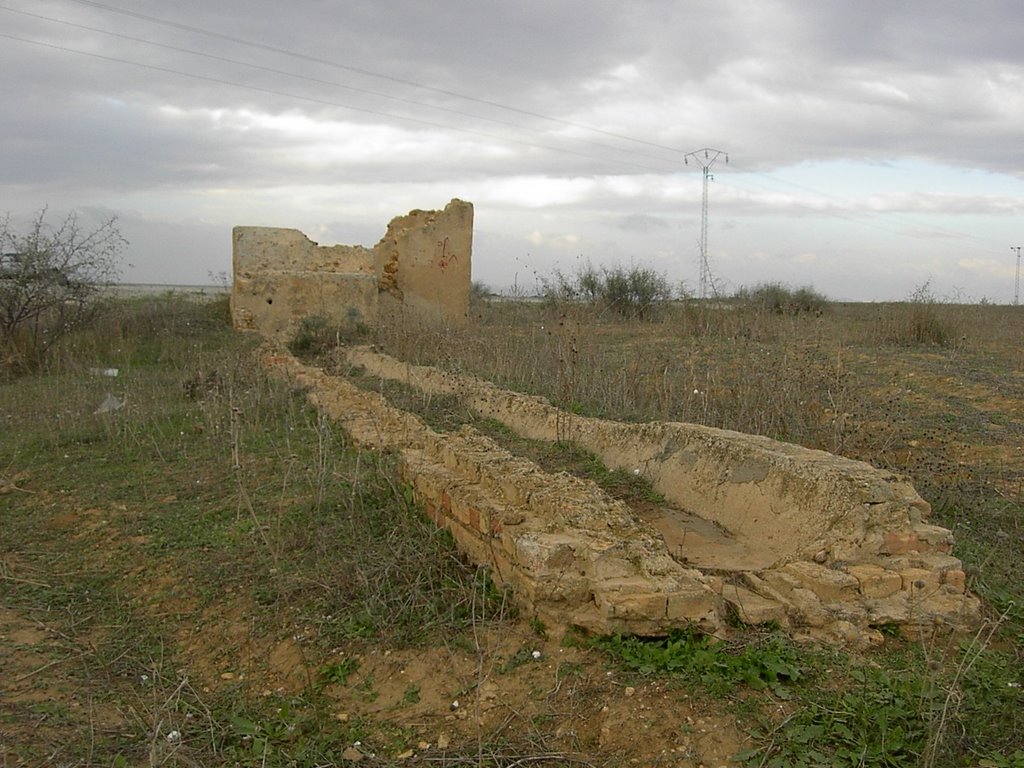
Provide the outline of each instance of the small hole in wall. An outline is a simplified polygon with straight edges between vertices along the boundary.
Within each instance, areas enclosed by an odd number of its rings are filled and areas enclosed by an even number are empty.
[[[273,303],[273,299],[271,298],[267,298],[266,301],[267,304],[270,305]]]

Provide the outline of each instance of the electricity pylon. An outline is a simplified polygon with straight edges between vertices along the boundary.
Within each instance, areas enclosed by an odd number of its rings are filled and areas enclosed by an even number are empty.
[[[1014,305],[1019,306],[1020,278],[1020,274],[1021,252],[1022,246],[1010,246],[1011,251],[1016,251],[1017,258],[1016,263],[1015,289],[1014,294]]]
[[[713,179],[713,175],[709,172],[712,166],[719,157],[723,157],[728,164],[728,154],[720,150],[709,148],[704,148],[693,152],[687,153],[684,157],[684,163],[688,164],[691,158],[702,167],[703,173],[702,215],[701,223],[700,256],[699,298],[703,299],[707,297],[709,289],[713,290],[713,281],[709,265],[707,241],[708,213],[708,181]]]

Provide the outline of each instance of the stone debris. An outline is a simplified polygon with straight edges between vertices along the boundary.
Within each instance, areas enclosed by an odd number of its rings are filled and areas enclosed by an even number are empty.
[[[341,755],[342,759],[348,762],[358,762],[364,759],[365,755],[357,748],[350,746],[344,749]]]

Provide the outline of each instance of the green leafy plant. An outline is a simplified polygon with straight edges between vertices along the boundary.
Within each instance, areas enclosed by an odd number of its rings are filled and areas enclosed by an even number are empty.
[[[748,764],[773,768],[854,768],[858,766],[884,766],[888,768],[910,768],[918,765],[928,739],[927,714],[933,695],[924,679],[910,670],[897,673],[879,668],[851,669],[847,678],[813,689],[797,709],[779,723],[765,722],[765,728],[751,734],[764,745],[739,753],[735,758]]]
[[[999,753],[994,753],[979,762],[980,768],[1024,768],[1024,750],[1015,750],[1012,754],[1006,755]]]
[[[526,646],[519,649],[495,670],[500,674],[507,674],[524,665],[533,662],[539,657],[534,655],[534,649]]]
[[[333,764],[340,760],[342,745],[368,738],[369,732],[359,719],[344,722],[320,719],[316,710],[303,700],[274,697],[262,711],[228,715],[226,719],[230,726],[223,736],[222,752],[237,765],[256,767],[272,766],[283,768],[287,766]]]
[[[720,694],[729,692],[738,684],[744,684],[755,690],[769,688],[782,695],[787,696],[786,685],[802,680],[804,674],[797,654],[782,635],[772,635],[753,643],[735,645],[716,640],[694,630],[677,630],[664,639],[648,640],[635,637],[610,636],[597,639],[594,645],[616,658],[628,668],[643,676],[679,676],[699,684],[711,693]]]
[[[410,684],[403,693],[403,703],[409,705],[418,704],[420,701],[420,695],[421,689],[419,685],[415,684]]]
[[[348,684],[348,679],[360,666],[358,659],[349,657],[340,661],[324,665],[319,669],[319,679],[322,685],[329,685],[334,684],[344,686]]]

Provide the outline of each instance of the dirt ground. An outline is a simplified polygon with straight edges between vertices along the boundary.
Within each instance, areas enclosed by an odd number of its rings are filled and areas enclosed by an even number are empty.
[[[337,763],[461,765],[475,755],[484,764],[507,765],[525,757],[533,764],[719,766],[747,744],[747,725],[731,704],[694,695],[676,683],[643,680],[614,667],[602,653],[525,621],[488,617],[429,647],[391,648],[353,639],[331,647],[318,633],[330,616],[308,621],[277,607],[269,617],[247,581],[226,577],[212,583],[198,578],[189,553],[160,545],[160,533],[149,528],[154,515],[171,518],[187,499],[147,492],[132,500],[132,490],[66,485],[63,473],[41,469],[7,475],[0,499],[0,514],[9,523],[0,562],[0,764],[7,768],[35,766],[207,765],[214,754],[223,760],[231,743],[242,758],[222,764],[262,765],[244,749],[260,735],[239,735],[250,712],[285,711],[299,701],[327,725],[282,713],[282,728],[302,727],[336,739]],[[347,674],[324,678],[324,670],[349,670]]]
[[[110,745],[123,744],[128,755],[142,738],[151,744],[144,765],[175,764],[188,753],[174,735],[183,731],[175,721],[193,714],[169,703],[176,696],[198,702],[217,697],[286,698],[308,689],[321,668],[351,660],[355,669],[346,680],[322,688],[324,713],[339,722],[386,721],[398,742],[350,745],[349,762],[371,758],[414,765],[416,756],[435,761],[506,740],[520,745],[533,736],[552,760],[599,765],[614,763],[675,766],[723,766],[745,744],[744,723],[720,705],[663,681],[637,681],[612,670],[599,653],[555,637],[542,637],[525,622],[484,623],[469,634],[437,647],[395,650],[358,644],[335,648],[324,658],[316,652],[314,626],[281,626],[277,635],[257,633],[252,616],[259,608],[248,596],[227,591],[200,610],[188,580],[150,554],[145,536],[132,535],[132,509],[120,504],[109,508],[82,506],[75,494],[34,493],[28,478],[18,491],[46,520],[33,557],[59,562],[67,540],[86,555],[81,568],[116,579],[129,606],[156,621],[170,619],[188,667],[170,671],[150,648],[147,663],[127,670],[120,661],[139,656],[132,648],[118,650],[117,626],[98,626],[65,610],[53,616],[45,600],[18,600],[18,605],[0,607],[0,724],[0,755],[3,766],[98,765],[89,746],[106,756]],[[15,588],[62,589],[81,572],[48,571],[7,552],[2,562],[4,580]]]

